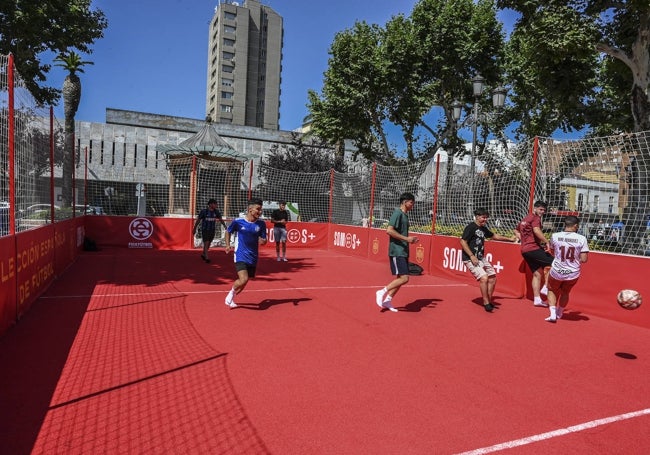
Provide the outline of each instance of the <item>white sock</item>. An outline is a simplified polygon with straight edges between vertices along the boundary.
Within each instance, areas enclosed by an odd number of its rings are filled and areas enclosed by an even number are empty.
[[[550,316],[552,319],[556,319],[557,317],[556,311],[556,307],[549,307],[550,312]]]
[[[534,297],[534,304],[538,304],[542,303],[542,301],[541,297]]]
[[[546,285],[545,285],[541,288],[540,293],[545,294],[549,293],[548,292],[548,289]]]
[[[384,300],[384,303],[390,303],[392,300],[392,296],[388,295],[387,295]]]

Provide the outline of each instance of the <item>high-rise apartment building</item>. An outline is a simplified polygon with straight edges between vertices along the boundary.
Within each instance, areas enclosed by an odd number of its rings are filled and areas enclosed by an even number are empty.
[[[283,20],[273,9],[255,0],[234,1],[228,0],[219,0],[209,30],[208,66],[206,111],[215,123],[226,123],[277,130],[279,126],[281,67],[283,39]]]

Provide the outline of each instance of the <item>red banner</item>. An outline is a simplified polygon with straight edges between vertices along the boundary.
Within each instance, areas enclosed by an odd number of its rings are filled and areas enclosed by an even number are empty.
[[[319,223],[299,222],[292,222],[287,225],[287,248],[304,248],[327,249],[328,224]],[[275,248],[275,240],[273,232],[273,224],[267,221],[267,236],[268,242],[265,248]]]
[[[415,263],[421,266],[425,273],[429,273],[430,269],[429,262],[429,257],[431,245],[431,235],[427,234],[410,233],[410,235],[418,238],[418,242],[414,244],[410,245],[409,258],[409,262]],[[388,253],[389,237],[385,229],[370,229],[369,238],[370,245],[368,257],[372,260],[387,263],[388,259]]]
[[[650,283],[647,278],[650,271],[650,258],[597,252],[589,252],[588,262],[582,265],[581,277],[571,292],[568,308],[570,310],[581,310],[585,313],[640,326],[650,328]],[[641,293],[644,298],[644,302],[637,310],[627,310],[620,307],[617,302],[617,293],[623,289],[632,289]]]
[[[193,220],[186,218],[135,217],[117,216],[87,216],[85,225],[86,235],[100,247],[119,247],[137,249],[150,249],[175,250],[191,248],[191,231],[193,224]]]
[[[330,225],[328,242],[327,242],[329,249],[341,252],[346,254],[363,257],[367,257],[369,249],[369,233],[370,229],[366,227],[359,227],[333,224]]]
[[[55,251],[57,247],[54,225],[50,224],[37,229],[23,232],[16,235],[16,269],[17,291],[17,312],[18,316],[22,315],[45,290],[54,279],[56,274],[55,259]]]
[[[11,236],[0,237],[0,250],[2,254],[0,258],[0,335],[16,321],[17,316],[16,281],[16,261],[15,238]]]
[[[524,296],[525,276],[521,271],[523,260],[520,253],[519,245],[505,242],[489,241],[486,244],[486,256],[497,272],[497,282],[495,294],[511,297],[520,298]],[[431,258],[430,267],[432,275],[440,275],[462,280],[475,282],[474,278],[466,269],[462,260],[462,250],[458,237],[441,236],[435,235],[431,251]]]

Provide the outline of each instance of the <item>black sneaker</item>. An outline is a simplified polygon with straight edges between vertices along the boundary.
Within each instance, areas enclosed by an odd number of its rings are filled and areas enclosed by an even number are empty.
[[[486,312],[492,312],[494,308],[495,307],[491,304],[493,303],[489,303],[484,305],[484,308]]]

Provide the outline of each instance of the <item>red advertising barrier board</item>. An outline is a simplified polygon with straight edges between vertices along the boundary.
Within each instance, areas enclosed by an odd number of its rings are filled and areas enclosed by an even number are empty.
[[[146,248],[168,250],[193,249],[192,228],[195,221],[189,218],[164,218],[156,217],[152,218],[138,217],[108,216],[87,216],[85,226],[86,235],[100,247]],[[293,222],[287,227],[287,248],[327,248],[328,225],[323,223]],[[273,225],[267,221],[267,236],[268,242],[266,248],[274,248]]]
[[[287,227],[287,249],[296,248],[304,248],[327,249],[328,229],[328,224],[320,223],[298,222],[291,222]],[[273,224],[267,221],[267,238],[268,242],[264,248],[275,248],[275,240],[273,232]]]
[[[410,245],[409,256],[409,262],[415,263],[421,266],[425,273],[429,273],[430,269],[430,252],[432,236],[427,234],[410,233],[410,235],[418,238],[418,242]],[[370,243],[370,247],[368,256],[371,260],[388,263],[388,253],[389,237],[385,229],[370,229],[369,239]]]
[[[334,224],[331,224],[329,230],[329,236],[327,244],[329,249],[337,251],[345,254],[362,257],[368,257],[369,247],[369,228]]]
[[[79,253],[82,251],[85,234],[84,217],[80,217],[58,222],[54,224],[55,262],[55,275],[58,276],[70,265],[75,261]]]
[[[487,241],[486,246],[486,256],[497,272],[497,283],[494,295],[518,298],[524,297],[525,287],[525,275],[520,272],[523,262],[518,244],[496,241]],[[462,250],[458,237],[435,235],[432,241],[430,269],[433,275],[446,276],[468,282],[476,281],[466,269],[462,260]]]
[[[100,247],[118,247],[140,249],[149,249],[172,250],[187,249],[191,248],[191,232],[193,220],[186,218],[178,218],[111,216],[86,216],[85,221],[85,227],[86,235]]]
[[[16,245],[15,238],[11,236],[0,237],[0,251],[2,252],[0,258],[0,334],[4,333],[17,319],[16,290]]]
[[[590,252],[587,263],[583,264],[579,280],[571,292],[568,306],[568,310],[578,310],[588,314],[644,327],[650,328],[650,273],[650,258],[597,252]],[[645,300],[641,306],[634,310],[627,310],[620,307],[617,303],[617,293],[623,289],[634,289],[641,293]]]
[[[33,230],[22,232],[16,235],[16,270],[17,292],[17,313],[19,317],[27,311],[35,300],[44,292],[54,279],[56,275],[55,258],[55,251],[57,244],[55,237],[55,226],[50,224]],[[65,243],[60,245],[65,248]]]

